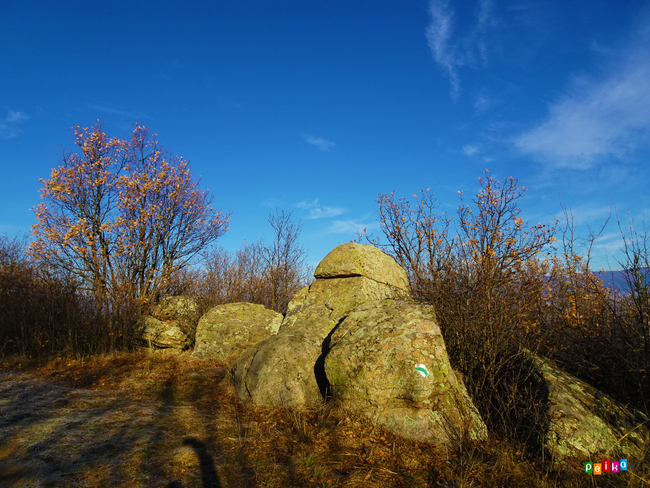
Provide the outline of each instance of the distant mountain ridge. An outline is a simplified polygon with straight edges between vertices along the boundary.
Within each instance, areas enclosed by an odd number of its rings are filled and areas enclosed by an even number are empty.
[[[628,282],[629,280],[629,270],[618,270],[616,271],[602,271],[594,272],[594,274],[600,278],[605,286],[611,290],[620,292],[624,294],[629,293],[630,289]],[[650,268],[644,268],[643,271],[645,272],[644,279],[645,283],[650,286]]]

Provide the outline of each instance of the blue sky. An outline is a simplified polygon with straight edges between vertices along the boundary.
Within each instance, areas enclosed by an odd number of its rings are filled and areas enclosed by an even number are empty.
[[[638,224],[650,215],[650,5],[646,0],[604,1],[442,1],[274,1],[114,2],[62,1],[1,2],[0,16],[0,234],[28,233],[35,216],[30,209],[39,203],[39,178],[46,178],[59,163],[62,151],[73,149],[72,125],[90,126],[99,119],[108,133],[126,137],[135,121],[157,133],[163,146],[191,161],[192,171],[213,194],[216,206],[233,212],[230,231],[220,242],[227,250],[270,234],[267,218],[276,208],[291,212],[303,225],[302,240],[314,265],[334,246],[351,240],[362,226],[376,229],[377,194],[393,191],[404,197],[430,187],[447,212],[457,207],[459,189],[469,196],[478,190],[477,180],[488,167],[493,177],[515,176],[528,190],[520,205],[526,221],[546,223],[561,215],[561,204],[573,209],[582,235],[601,226],[613,207],[626,219],[628,210]],[[613,260],[622,240],[613,221],[595,248],[595,267],[616,267]]]

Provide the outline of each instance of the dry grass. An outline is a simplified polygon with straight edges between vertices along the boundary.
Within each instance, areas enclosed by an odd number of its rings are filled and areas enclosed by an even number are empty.
[[[551,472],[532,457],[509,444],[494,442],[478,445],[467,444],[455,452],[442,451],[431,445],[405,440],[331,403],[317,410],[267,409],[242,404],[235,395],[227,368],[215,363],[190,360],[188,355],[172,356],[133,353],[77,360],[59,359],[40,364],[5,359],[0,370],[0,486],[9,487],[185,487],[340,487],[446,487],[501,486],[524,487],[645,486],[632,473],[595,477],[582,474],[580,464]]]

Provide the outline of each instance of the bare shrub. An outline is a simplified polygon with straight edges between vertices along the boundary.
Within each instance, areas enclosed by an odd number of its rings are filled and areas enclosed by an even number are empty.
[[[519,188],[517,180],[511,177],[496,182],[487,172],[479,180],[481,187],[469,206],[462,201],[454,216],[437,213],[438,205],[429,190],[420,192],[413,204],[404,198],[396,199],[394,194],[379,196],[379,224],[388,244],[382,246],[406,269],[415,297],[435,305],[452,364],[467,378],[468,389],[491,431],[507,437],[520,437],[525,419],[518,418],[518,406],[529,399],[534,402],[535,395],[521,390],[530,384],[530,370],[523,367],[519,358],[521,345],[534,349],[534,344],[527,341],[526,328],[535,322],[531,305],[542,292],[545,282],[546,259],[551,250],[554,229],[541,224],[526,226],[516,202],[523,196],[525,189]],[[360,238],[381,246],[380,238],[362,234]]]
[[[270,215],[268,221],[273,231],[273,235],[269,243],[262,239],[252,243],[244,243],[233,254],[222,248],[217,248],[204,253],[204,269],[187,272],[178,289],[201,298],[208,307],[224,303],[243,302],[256,303],[281,313],[286,312],[288,303],[299,290],[309,283],[309,271],[305,261],[307,252],[299,242],[301,225],[292,221],[291,214],[283,211]]]

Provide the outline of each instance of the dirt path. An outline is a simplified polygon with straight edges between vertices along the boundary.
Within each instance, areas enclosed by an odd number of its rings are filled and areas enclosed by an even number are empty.
[[[209,368],[205,363],[187,362],[185,358],[152,358],[145,355],[134,355],[128,358],[113,358],[80,367],[79,363],[67,363],[62,369],[41,369],[24,372],[8,369],[0,372],[0,486],[142,486],[193,487],[220,486],[214,465],[214,450],[222,454],[238,444],[240,425],[234,425],[232,411],[220,416],[214,414],[224,399],[233,408],[226,368]],[[222,445],[224,440],[232,446]]]

